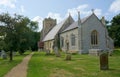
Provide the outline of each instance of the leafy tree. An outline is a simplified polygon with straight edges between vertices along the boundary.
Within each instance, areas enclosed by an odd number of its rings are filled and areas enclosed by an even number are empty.
[[[32,46],[31,44],[31,50],[35,51],[38,50],[38,42],[40,39],[40,32],[33,32],[32,35],[33,36],[31,40],[33,40],[32,44],[31,42]]]
[[[38,28],[38,22],[31,21],[29,27],[32,31],[36,32]]]
[[[6,32],[5,43],[6,43],[6,47],[8,50],[9,52],[10,50],[10,62],[12,59],[12,51],[16,49],[13,48],[15,48],[13,43],[15,43],[15,42],[14,38],[15,40],[14,35],[14,21],[11,16],[7,13],[3,13],[5,14],[0,15],[0,20],[2,24],[3,22],[2,26],[5,26],[5,28],[4,32]]]
[[[4,40],[0,39],[0,50],[4,50],[5,49],[4,46],[5,48],[5,44]]]
[[[111,26],[108,27],[109,34],[113,39],[116,47],[120,47],[120,14],[119,14],[115,16],[114,16],[111,22]]]
[[[35,33],[37,32],[35,32],[38,27],[38,23],[36,22],[30,21],[30,19],[21,15],[16,15],[16,13],[13,17],[11,16],[7,13],[4,13],[0,15],[0,22],[2,23],[1,26],[4,26],[5,29],[1,32],[4,33],[5,33],[5,39],[4,37],[5,46],[5,50],[10,51],[10,61],[12,61],[12,52],[15,51],[19,51],[21,55],[22,54],[26,51],[24,50],[27,50],[33,48],[34,50],[34,46],[38,38],[38,37],[34,37],[35,35],[37,36],[39,35]],[[37,38],[36,40],[33,39]]]
[[[36,43],[39,36],[40,35],[37,35],[38,37],[35,37],[35,36],[37,32],[34,31],[36,31],[38,27],[38,23],[36,22],[30,21],[30,19],[29,18],[18,15],[16,18],[18,19],[18,18],[22,20],[18,20],[21,22],[17,23],[16,28],[17,37],[19,37],[18,41],[19,39],[18,44],[19,45],[18,49],[20,52],[20,54],[24,53],[26,49],[27,50],[30,49],[35,50],[36,50],[35,47],[36,47]]]

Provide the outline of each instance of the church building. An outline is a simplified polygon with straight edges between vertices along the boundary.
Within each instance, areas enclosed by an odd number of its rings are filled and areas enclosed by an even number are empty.
[[[60,49],[65,52],[75,53],[79,53],[81,54],[95,52],[97,53],[99,50],[108,51],[112,51],[114,47],[114,45],[113,40],[109,37],[108,32],[106,26],[104,17],[103,16],[101,21],[97,16],[96,16],[94,12],[90,15],[82,19],[80,18],[80,14],[78,11],[78,20],[76,21],[75,22],[71,15],[70,15],[65,19],[59,23],[53,26],[52,27],[46,34],[46,36],[45,34],[43,38],[42,36],[42,42],[44,42],[44,49],[47,50],[53,51],[54,49],[54,47],[58,47]],[[43,30],[44,32],[44,27]],[[52,21],[51,23],[53,23]]]

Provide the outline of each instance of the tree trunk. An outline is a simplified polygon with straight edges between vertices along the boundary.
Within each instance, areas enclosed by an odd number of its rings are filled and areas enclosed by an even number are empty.
[[[12,51],[10,51],[10,56],[9,54],[10,58],[10,62],[11,61],[13,60]]]

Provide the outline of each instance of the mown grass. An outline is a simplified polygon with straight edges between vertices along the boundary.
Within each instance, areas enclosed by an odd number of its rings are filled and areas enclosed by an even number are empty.
[[[70,61],[65,61],[65,54],[63,54],[63,52],[61,57],[55,57],[55,55],[53,55],[45,56],[45,53],[43,52],[36,52],[32,57],[29,63],[28,73],[27,77],[120,77],[120,50],[115,50],[114,54],[112,55],[114,56],[109,56],[109,70],[104,71],[100,70],[99,65],[99,57],[95,56],[85,55],[75,54],[77,55],[72,55],[72,60]]]
[[[13,61],[11,61],[10,63],[9,58],[5,59],[1,59],[0,57],[0,77],[2,77],[8,72],[15,66],[21,62],[24,57],[30,53],[31,52],[25,52],[25,54],[21,55],[20,56],[17,52],[16,56],[13,57]]]

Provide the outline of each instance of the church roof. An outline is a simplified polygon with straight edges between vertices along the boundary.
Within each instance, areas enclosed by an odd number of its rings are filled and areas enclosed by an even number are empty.
[[[78,27],[78,21],[77,21],[72,24],[67,28],[63,31],[61,32],[63,32],[74,29]],[[82,19],[81,20],[81,24],[82,24],[90,17],[92,16],[90,15]]]
[[[43,40],[44,41],[46,41],[54,39],[56,35],[62,27],[66,21],[67,21],[69,17],[64,20],[60,22],[60,23],[53,27],[53,29],[47,34]]]
[[[63,31],[62,32],[68,31],[69,30],[74,29],[78,27],[78,21],[77,21],[72,24],[67,28]]]
[[[69,18],[70,17],[72,16],[70,16],[64,20],[52,28],[52,30],[50,30],[50,32],[46,35],[42,41],[44,41],[53,40],[62,27]],[[70,26],[69,24],[69,28],[68,26],[65,30],[61,31],[63,32],[74,29],[78,27],[78,21],[75,22],[73,22]],[[90,14],[92,15],[86,17],[82,19],[81,20],[81,24],[82,24],[89,18],[94,14]]]

